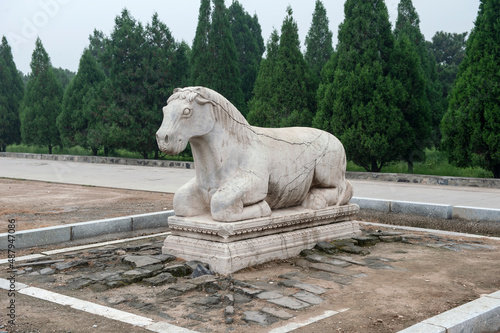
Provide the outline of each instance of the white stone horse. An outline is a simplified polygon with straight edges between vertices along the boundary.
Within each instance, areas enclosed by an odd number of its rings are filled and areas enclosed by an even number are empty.
[[[194,216],[210,213],[213,220],[227,222],[270,216],[272,209],[276,209],[301,205],[307,208],[316,209],[347,204],[352,196],[352,185],[345,179],[346,157],[343,145],[336,137],[326,132],[312,128],[262,128],[250,126],[243,116],[228,100],[218,93],[205,87],[176,88],[163,109],[164,117],[156,136],[159,149],[169,155],[174,155],[183,151],[190,142],[194,160],[196,176],[177,191],[173,200],[174,211],[177,216]]]

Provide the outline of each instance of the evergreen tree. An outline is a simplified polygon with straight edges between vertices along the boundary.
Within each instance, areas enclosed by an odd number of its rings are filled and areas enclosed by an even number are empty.
[[[254,96],[250,103],[249,121],[256,121],[251,124],[272,127],[305,126],[310,126],[316,105],[314,83],[311,72],[301,52],[297,24],[294,20],[292,8],[288,6],[286,16],[283,23],[278,46],[276,50],[276,36],[274,32],[268,45],[268,56],[265,63],[263,61],[254,89]],[[264,119],[268,121],[262,124],[258,122]]]
[[[115,26],[111,35],[109,47],[105,55],[112,60],[109,72],[113,95],[112,100],[116,107],[111,109],[115,111],[110,118],[118,125],[112,139],[118,147],[141,153],[144,158],[148,158],[148,154],[155,150],[151,142],[154,137],[150,129],[151,125],[148,121],[155,121],[150,116],[150,109],[146,102],[147,91],[145,83],[149,68],[145,62],[148,58],[149,48],[147,43],[145,30],[140,22],[136,21],[130,14],[125,8],[115,20]]]
[[[47,146],[51,155],[53,146],[60,145],[60,137],[58,129],[56,125],[56,119],[61,111],[61,102],[63,94],[61,83],[56,78],[49,57],[42,44],[41,40],[37,37],[35,49],[32,56],[31,65],[31,73],[22,103],[21,108],[21,131],[23,142],[27,144],[33,144],[41,146]]]
[[[91,145],[87,142],[89,127],[90,115],[85,103],[89,102],[87,95],[91,89],[96,88],[105,81],[105,74],[89,50],[85,49],[81,57],[77,74],[71,82],[65,92],[62,103],[62,110],[57,119],[57,124],[63,145],[68,146],[73,146],[78,145],[92,150],[94,156],[97,152],[100,147]]]
[[[3,35],[0,47],[0,151],[5,151],[7,145],[21,142],[19,114],[20,105],[24,94],[24,86],[20,72],[17,69],[12,56],[11,48],[6,39]]]
[[[278,84],[274,72],[277,67],[278,58],[279,38],[278,31],[274,29],[267,43],[267,57],[262,60],[254,88],[254,96],[249,102],[249,113],[247,117],[248,122],[255,126],[268,127],[279,127],[281,119],[278,118],[276,106],[278,105],[277,96],[272,88]]]
[[[70,70],[59,67],[60,68],[53,68],[54,73],[59,81],[62,85],[63,91],[65,91],[65,90],[72,80],[75,77],[76,73],[70,71]]]
[[[185,87],[189,85],[190,75],[190,65],[189,61],[191,52],[191,50],[189,46],[186,42],[182,41],[183,42],[177,43],[177,47],[175,53],[172,66],[172,73],[174,77],[173,82],[176,87]]]
[[[312,23],[305,41],[306,48],[305,59],[316,76],[318,81],[321,75],[321,72],[324,66],[330,58],[333,53],[333,48],[332,33],[329,29],[329,22],[326,10],[321,0],[317,0],[313,14]]]
[[[105,36],[103,32],[96,29],[94,29],[93,35],[89,35],[89,44],[88,48],[91,53],[94,57],[97,62],[104,71],[106,76],[109,76],[109,70],[111,66],[111,56],[109,52],[110,48],[109,45],[110,41],[108,37]]]
[[[146,42],[147,54],[143,64],[145,68],[145,104],[146,106],[138,119],[142,125],[142,131],[144,131],[144,139],[151,138],[144,141],[143,146],[147,148],[147,152],[153,151],[157,159],[159,151],[154,135],[163,117],[161,110],[168,98],[176,87],[184,81],[184,74],[174,67],[181,64],[176,63],[177,50],[178,46],[170,31],[166,25],[159,20],[157,12],[152,16],[152,22],[146,26]]]
[[[329,130],[341,140],[345,147],[348,158],[368,171],[379,172],[381,168],[398,159],[406,148],[404,138],[408,130],[408,126],[397,104],[397,95],[401,90],[401,83],[390,75],[391,65],[394,49],[394,40],[385,2],[376,0],[346,0],[344,7],[345,18],[339,27],[339,40],[334,58],[325,67],[323,85],[320,89],[319,111],[314,120],[314,124],[329,125]],[[326,118],[331,115],[331,119]]]
[[[420,156],[424,157],[422,152],[423,148],[434,145],[438,145],[440,140],[440,134],[439,125],[445,111],[442,102],[442,88],[437,73],[437,64],[433,55],[429,50],[424,37],[419,28],[420,20],[411,0],[401,0],[398,6],[398,17],[395,29],[395,35],[398,40],[402,35],[406,35],[415,47],[418,54],[426,83],[425,90],[430,109],[430,119],[431,133],[426,135],[425,142],[419,142],[420,148],[415,149],[416,154],[412,154],[416,157]],[[405,159],[409,164],[409,168],[411,168],[411,162],[407,156]]]
[[[465,57],[462,63],[454,86],[451,93],[450,104],[447,112],[441,124],[443,135],[443,147],[448,154],[451,162],[458,166],[479,166],[492,171],[495,178],[500,178],[500,54],[500,0],[481,0],[478,15],[467,45]]]
[[[424,37],[419,28],[419,17],[413,5],[411,0],[401,0],[398,6],[398,16],[395,31],[396,40],[395,51],[395,56],[392,67],[393,76],[401,81],[403,90],[399,96],[399,106],[409,127],[405,139],[408,147],[401,157],[408,163],[408,171],[412,174],[414,161],[421,161],[425,159],[424,149],[431,145],[431,105],[427,93],[432,93],[433,86],[431,80],[430,73],[426,73],[422,63],[426,64],[431,61]]]
[[[191,85],[196,86],[208,86],[210,83],[210,73],[206,70],[206,66],[210,63],[210,55],[208,49],[211,8],[211,0],[201,0],[199,12],[198,23],[190,57],[190,70],[191,74],[190,79]]]
[[[437,76],[442,89],[441,109],[448,110],[448,97],[451,91],[452,86],[455,80],[461,63],[465,55],[466,40],[467,32],[459,34],[455,33],[446,33],[442,31],[438,31],[432,38],[432,42],[427,44],[437,63]]]
[[[229,22],[228,11],[224,4],[224,0],[213,0],[214,5],[209,33],[209,40],[208,47],[210,58],[207,68],[210,82],[207,87],[213,89],[223,95],[237,107],[243,115],[246,115],[247,111],[243,93],[241,86],[241,77],[236,49]]]
[[[241,71],[241,86],[245,99],[245,103],[249,101],[252,96],[254,86],[264,51],[260,25],[256,16],[252,17],[246,12],[238,1],[234,1],[228,9],[229,15],[230,25],[235,44],[239,62],[239,67]]]

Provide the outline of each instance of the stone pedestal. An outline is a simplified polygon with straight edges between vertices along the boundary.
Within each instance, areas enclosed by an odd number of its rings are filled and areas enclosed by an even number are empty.
[[[353,220],[355,215],[359,210],[359,206],[355,204],[349,204],[344,206],[327,208],[319,210],[312,210],[299,207],[288,208],[274,211],[270,217],[254,219],[230,223],[213,221],[209,214],[193,217],[186,217],[170,216],[168,222],[172,234],[166,238],[163,248],[163,253],[169,253],[186,260],[197,260],[208,263],[213,271],[222,274],[228,274],[247,267],[277,259],[285,259],[296,256],[304,249],[313,247],[317,242],[335,239],[352,237],[360,234],[358,222]]]

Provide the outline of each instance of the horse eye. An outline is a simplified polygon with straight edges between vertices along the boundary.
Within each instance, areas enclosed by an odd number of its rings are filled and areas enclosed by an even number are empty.
[[[188,108],[185,108],[182,113],[183,116],[188,116],[190,115],[192,110]]]

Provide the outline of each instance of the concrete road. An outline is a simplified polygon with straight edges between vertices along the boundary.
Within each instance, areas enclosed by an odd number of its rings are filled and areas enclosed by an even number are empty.
[[[0,177],[96,186],[164,192],[174,192],[181,186],[194,176],[194,170],[141,166],[136,166],[101,164],[55,161],[23,159],[0,157]],[[354,188],[354,196],[368,198],[456,205],[500,209],[500,189],[446,186],[436,186],[416,184],[352,180]]]

